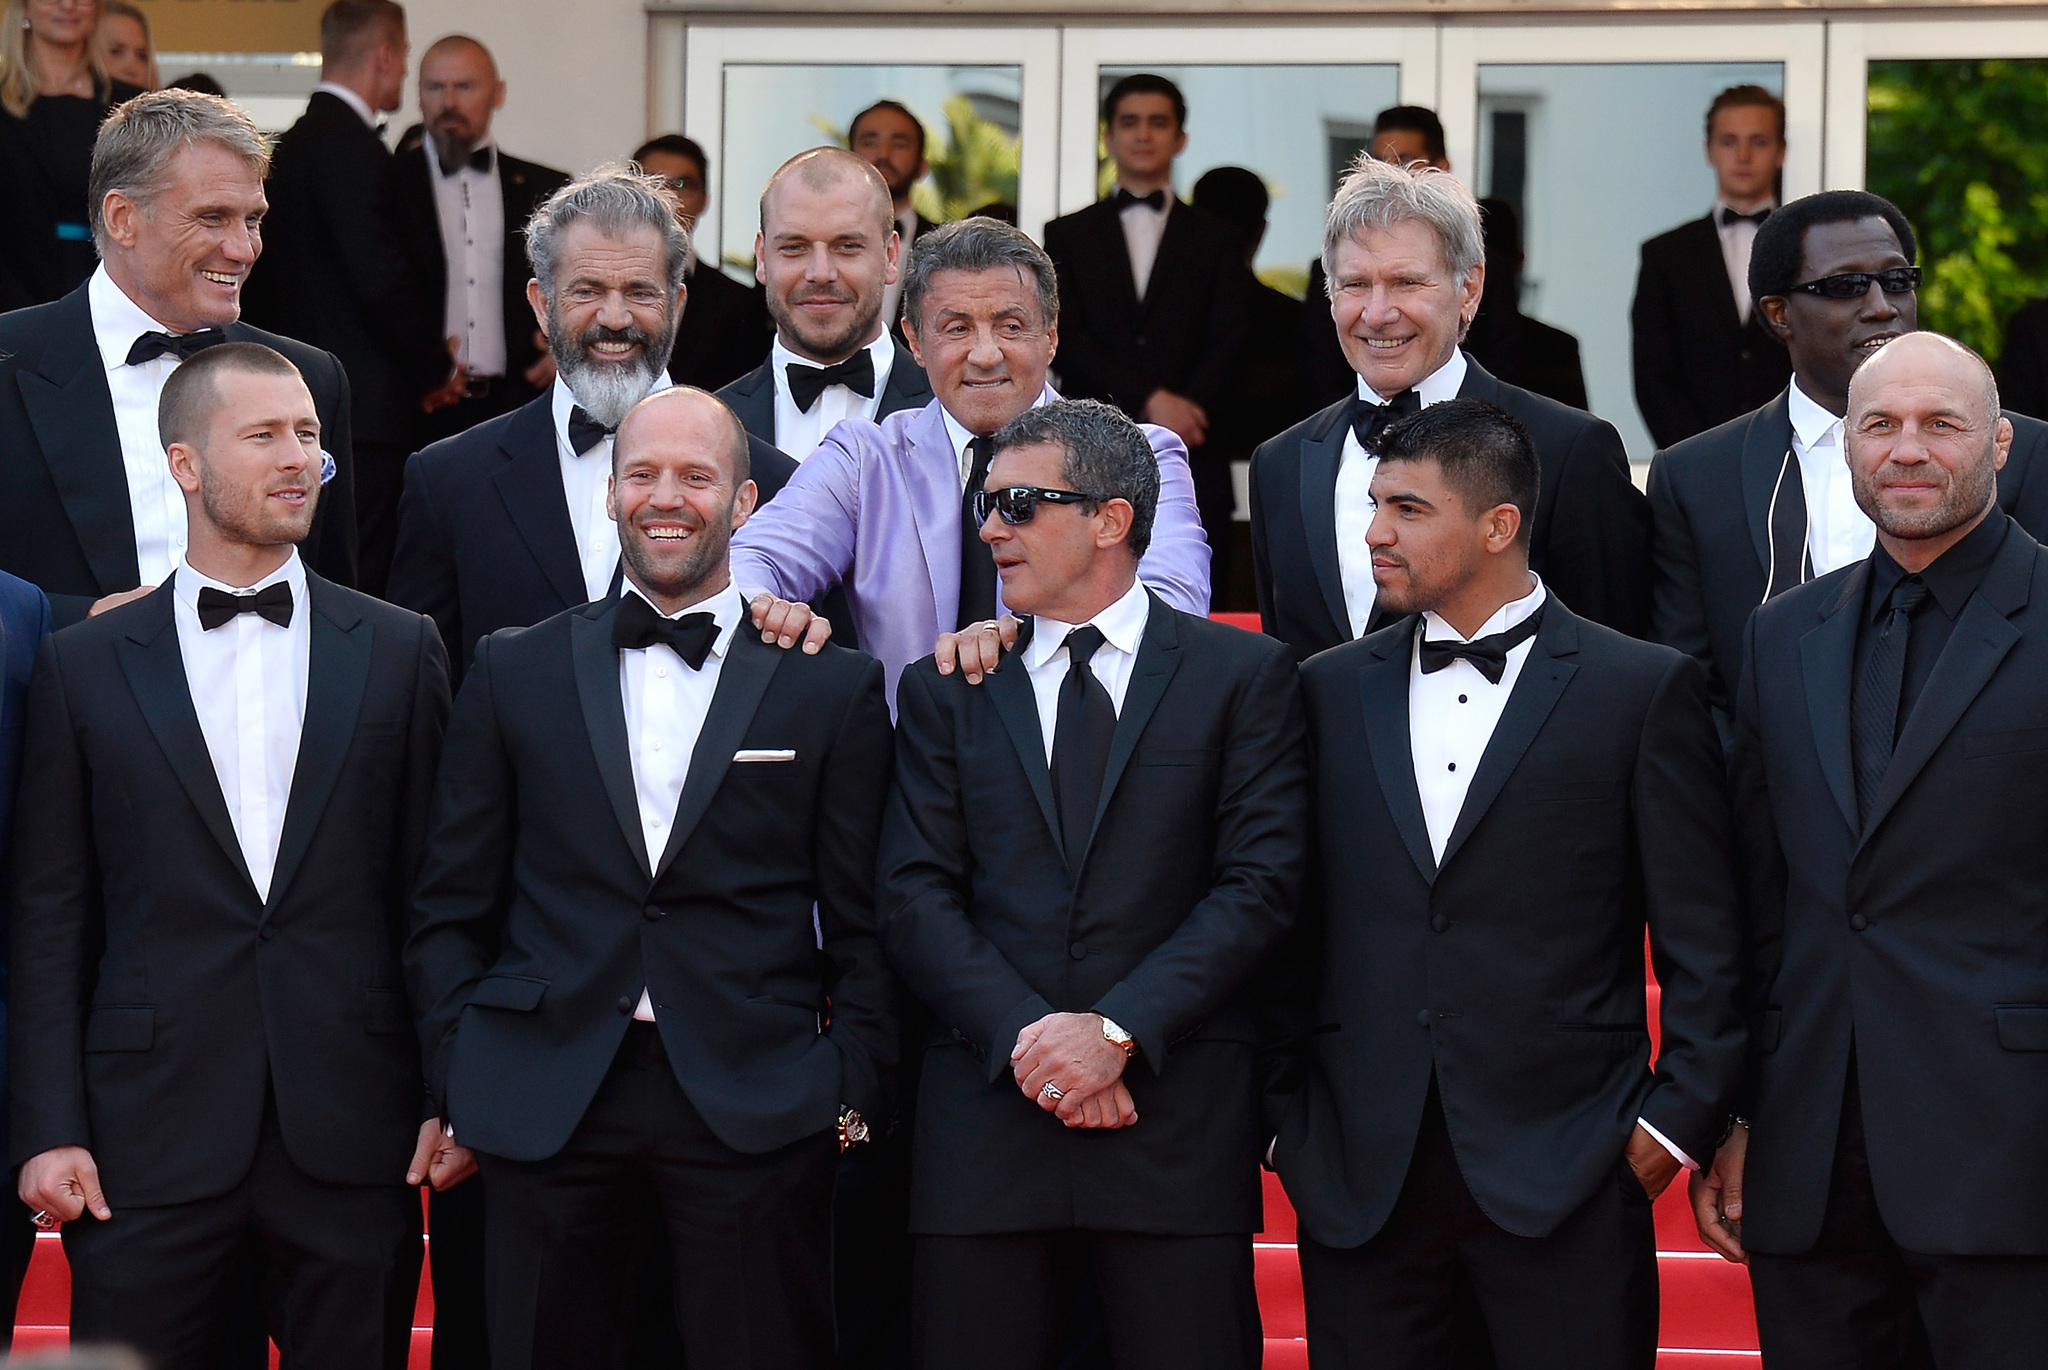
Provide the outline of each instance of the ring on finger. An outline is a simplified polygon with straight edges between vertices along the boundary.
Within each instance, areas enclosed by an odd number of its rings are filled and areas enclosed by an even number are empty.
[[[51,1231],[57,1229],[60,1225],[60,1220],[46,1210],[38,1210],[32,1216],[31,1221],[36,1228],[42,1231]]]
[[[1047,1081],[1043,1086],[1040,1092],[1040,1097],[1045,1100],[1057,1102],[1064,1097],[1064,1091],[1051,1081]]]

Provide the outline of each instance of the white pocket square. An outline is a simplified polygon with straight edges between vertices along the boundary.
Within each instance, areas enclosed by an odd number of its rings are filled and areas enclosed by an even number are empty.
[[[796,757],[795,749],[743,749],[736,752],[732,759],[734,763],[751,762],[777,762],[794,761]]]

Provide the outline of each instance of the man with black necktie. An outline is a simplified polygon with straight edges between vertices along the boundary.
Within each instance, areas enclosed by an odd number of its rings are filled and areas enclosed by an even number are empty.
[[[727,565],[728,536],[754,508],[745,434],[730,410],[702,391],[676,388],[638,403],[612,443],[611,507],[625,567],[620,593],[481,643],[451,722],[407,952],[434,1095],[485,1168],[492,1364],[498,1370],[615,1366],[646,1246],[646,1207],[660,1211],[674,1258],[674,1309],[692,1370],[827,1370],[833,1359],[831,1202],[838,1153],[885,1113],[897,1052],[892,981],[874,937],[875,841],[890,771],[891,732],[879,664],[843,649],[785,653],[748,632]]]
[[[352,586],[356,563],[348,378],[335,356],[241,322],[241,290],[262,249],[263,180],[269,152],[257,126],[228,101],[194,92],[167,90],[139,95],[103,122],[93,150],[92,211],[101,264],[87,284],[57,302],[0,316],[0,566],[43,589],[59,627],[154,589],[170,575],[187,542],[185,503],[170,476],[157,426],[159,393],[185,357],[222,340],[261,342],[290,358],[314,395],[322,423],[323,488],[312,530],[299,549],[304,561],[328,580]]]
[[[1118,1370],[1251,1370],[1263,1352],[1249,1238],[1260,1227],[1258,1094],[1246,984],[1291,923],[1305,861],[1306,775],[1296,670],[1279,644],[1172,609],[1138,580],[1158,494],[1158,463],[1142,430],[1105,404],[1066,401],[1030,410],[1001,430],[977,511],[1009,604],[1031,625],[1015,654],[978,686],[924,658],[900,682],[897,778],[884,825],[880,892],[883,946],[910,989],[931,1010],[918,1102],[912,1221],[917,1244],[913,1363],[922,1369],[1037,1370],[1059,1346],[1077,1275],[1092,1275]]]
[[[1364,533],[1374,517],[1369,492],[1375,460],[1372,445],[1389,420],[1455,397],[1485,400],[1511,413],[1529,433],[1541,460],[1541,492],[1526,514],[1530,565],[1575,613],[1630,635],[1642,634],[1648,619],[1648,517],[1617,432],[1604,420],[1497,380],[1460,348],[1486,281],[1478,203],[1452,175],[1427,166],[1404,167],[1362,156],[1339,189],[1326,217],[1324,256],[1331,284],[1330,309],[1356,377],[1356,391],[1261,445],[1251,459],[1249,503],[1262,626],[1305,658],[1377,627],[1375,577]]]
[[[474,1166],[425,1108],[421,1056],[399,966],[404,924],[448,702],[443,650],[429,620],[324,581],[296,555],[319,500],[320,432],[314,402],[291,362],[260,344],[225,343],[184,362],[163,388],[160,432],[189,513],[189,548],[165,587],[51,637],[36,668],[13,860],[10,1156],[22,1198],[65,1232],[74,1338],[132,1345],[161,1370],[214,1370],[236,1309],[245,1247],[263,1252],[268,1323],[288,1364],[348,1370],[406,1365],[421,1257],[419,1184],[455,1184]]]
[[[2013,442],[1989,367],[1968,348],[1935,334],[1912,334],[1884,344],[1856,373],[1847,398],[1847,448],[1857,501],[1876,526],[1870,557],[1772,599],[1753,614],[1735,720],[1734,793],[1750,890],[1746,999],[1752,1047],[1734,1129],[1692,1195],[1702,1237],[1731,1260],[1748,1262],[1764,1362],[1775,1370],[2013,1370],[2040,1365],[2048,1330],[2048,1189],[2038,1143],[2048,1119],[2047,849],[2030,826],[2047,802],[2048,551],[1998,507],[1996,475]]]
[[[716,391],[758,366],[769,350],[773,335],[766,308],[764,287],[743,285],[726,274],[717,262],[707,261],[693,252],[686,273],[688,303],[667,369],[674,383]],[[709,158],[697,141],[674,133],[651,138],[633,153],[632,161],[642,170],[663,178],[676,195],[680,223],[689,233],[709,205]]]
[[[1757,85],[1737,85],[1717,94],[1706,116],[1706,158],[1716,174],[1717,196],[1707,215],[1644,242],[1631,314],[1634,384],[1638,407],[1657,445],[1664,449],[1766,402],[1784,383],[1791,366],[1783,344],[1756,308],[1749,289],[1749,261],[1756,232],[1776,207],[1777,183],[1786,153],[1784,104],[1777,96]]]
[[[1841,436],[1851,377],[1872,351],[1917,326],[1916,242],[1909,221],[1888,201],[1863,191],[1831,191],[1797,200],[1778,210],[1757,234],[1749,263],[1758,314],[1785,344],[1794,367],[1792,381],[1776,398],[1756,410],[1657,454],[1649,473],[1653,566],[1652,637],[1699,658],[1708,667],[1713,701],[1725,743],[1732,739],[1732,701],[1743,669],[1743,630],[1752,611],[1765,600],[1865,558],[1874,544],[1875,527],[1856,499]],[[1998,473],[1999,505],[2037,536],[2048,536],[2048,474],[2048,424],[2008,413],[2015,432],[2008,460]]]
[[[1680,652],[1623,637],[1576,614],[1529,569],[1529,521],[1541,491],[1538,455],[1520,423],[1492,404],[1454,398],[1382,433],[1369,538],[1380,601],[1397,622],[1303,665],[1319,860],[1302,928],[1270,984],[1272,1017],[1285,1030],[1269,1080],[1273,1161],[1296,1208],[1309,1350],[1318,1367],[1443,1366],[1476,1337],[1503,1370],[1650,1370],[1657,1356],[1658,1301],[1652,1200],[1720,1140],[1745,1045],[1737,1001],[1741,922],[1721,763],[1700,667]],[[1661,1049],[1652,1070],[1642,967],[1646,933],[1663,992]]]

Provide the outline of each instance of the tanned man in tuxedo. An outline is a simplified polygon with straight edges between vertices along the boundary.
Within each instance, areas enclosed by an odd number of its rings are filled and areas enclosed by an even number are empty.
[[[1059,367],[1064,393],[1113,403],[1132,417],[1175,432],[1187,449],[1210,546],[1228,545],[1235,498],[1227,451],[1207,449],[1212,416],[1226,408],[1242,379],[1255,285],[1236,226],[1174,197],[1173,162],[1186,147],[1186,101],[1173,82],[1152,74],[1132,74],[1114,84],[1101,104],[1106,143],[1117,168],[1117,185],[1107,199],[1046,224],[1043,244],[1057,269],[1066,306],[1066,344]]]
[[[1788,349],[1795,370],[1789,386],[1762,407],[1658,454],[1648,474],[1654,577],[1652,637],[1696,656],[1706,665],[1723,742],[1732,742],[1732,702],[1742,673],[1745,625],[1755,607],[1812,579],[1862,561],[1874,545],[1876,529],[1856,498],[1842,438],[1851,376],[1873,351],[1917,327],[1916,243],[1910,223],[1891,202],[1865,192],[1832,190],[1784,205],[1757,233],[1750,257],[1750,283],[1761,317]],[[1999,505],[2038,538],[2048,532],[2048,423],[2008,413],[2015,437],[1998,475]]]
[[[269,1325],[287,1363],[340,1370],[406,1365],[421,1257],[419,1183],[457,1183],[474,1165],[424,1107],[422,1064],[399,959],[448,700],[443,650],[430,620],[324,581],[297,556],[319,500],[320,426],[310,393],[287,358],[258,344],[226,343],[188,359],[163,387],[161,435],[188,508],[189,548],[165,587],[51,637],[37,665],[13,861],[10,1156],[22,1198],[62,1231],[71,1272],[73,1337],[132,1345],[161,1370],[212,1370],[234,1322],[245,1243],[263,1251]]]
[[[2047,1120],[2048,934],[2038,914],[2048,882],[2048,850],[2022,824],[2048,801],[2039,747],[2048,735],[2048,552],[1997,504],[1997,472],[2013,441],[1989,368],[1962,344],[1925,332],[1887,342],[1855,373],[1847,410],[1848,458],[1858,500],[1878,530],[1870,557],[1775,598],[1753,614],[1736,713],[1734,793],[1750,890],[1747,983],[1753,1047],[1733,1131],[1691,1196],[1704,1239],[1751,1270],[1764,1363],[1774,1369],[2011,1370],[2038,1365],[2048,1332],[2048,1191],[2036,1143]]]
[[[1786,153],[1784,103],[1759,85],[1739,85],[1719,93],[1706,116],[1706,158],[1716,174],[1716,196],[1708,214],[1644,242],[1631,314],[1634,387],[1638,407],[1657,445],[1664,449],[1766,403],[1783,386],[1792,365],[1781,340],[1756,306],[1749,288],[1749,262],[1759,228],[1777,207],[1777,184]]]
[[[914,1366],[1037,1370],[1059,1346],[1078,1277],[1094,1281],[1113,1366],[1251,1370],[1263,1353],[1250,1236],[1261,1226],[1255,1032],[1244,988],[1293,920],[1305,861],[1306,767],[1296,671],[1282,645],[1172,609],[1138,578],[1159,492],[1158,464],[1147,436],[1121,412],[1093,401],[1061,401],[1028,411],[997,433],[995,459],[975,502],[1010,605],[1030,622],[1018,651],[978,686],[926,659],[908,669],[899,688],[898,773],[882,835],[881,930],[891,962],[931,1013],[920,1087],[911,1220],[917,1243]]]
[[[1443,1367],[1477,1335],[1501,1370],[1651,1370],[1657,1355],[1658,1296],[1652,1202],[1678,1172],[1717,1145],[1743,1059],[1738,1002],[1741,919],[1721,762],[1700,666],[1677,651],[1627,638],[1576,614],[1529,569],[1529,521],[1541,488],[1536,448],[1511,414],[1481,401],[1454,398],[1387,429],[1373,480],[1372,567],[1391,625],[1312,659],[1301,669],[1311,743],[1318,894],[1274,996],[1296,1058],[1273,1078],[1274,1161],[1297,1211],[1307,1334],[1318,1367]],[[1651,1069],[1642,959],[1646,933],[1663,992],[1661,1052]]]
[[[1523,514],[1531,567],[1573,612],[1621,632],[1640,636],[1648,619],[1648,517],[1617,432],[1604,420],[1497,380],[1460,348],[1485,285],[1484,246],[1478,204],[1454,176],[1427,166],[1404,167],[1362,156],[1339,188],[1326,216],[1324,255],[1331,287],[1330,310],[1355,376],[1355,392],[1264,443],[1253,455],[1250,476],[1251,531],[1263,629],[1291,645],[1301,659],[1364,634],[1383,620],[1365,532],[1374,515],[1369,493],[1379,432],[1404,414],[1454,398],[1483,399],[1516,416],[1536,446],[1542,473],[1537,499]]]
[[[436,41],[423,53],[417,82],[422,125],[403,140],[394,158],[395,210],[417,268],[419,289],[441,303],[441,336],[452,340],[464,380],[461,397],[424,417],[421,434],[428,441],[454,435],[527,402],[552,379],[553,369],[526,305],[525,228],[535,209],[570,179],[564,172],[506,155],[490,133],[493,115],[504,106],[506,86],[489,51],[474,38],[451,34]]]
[[[686,273],[688,304],[667,369],[674,383],[712,390],[725,386],[759,365],[770,347],[772,334],[762,286],[745,287],[724,273],[719,265],[693,253]],[[709,204],[710,160],[697,141],[674,133],[649,140],[633,153],[632,161],[642,170],[665,179],[676,196],[679,219],[688,233]]]
[[[183,359],[219,341],[260,341],[292,359],[313,394],[322,424],[322,490],[312,530],[300,548],[301,559],[329,581],[353,585],[356,562],[348,378],[335,356],[241,322],[242,290],[263,246],[265,140],[251,120],[228,101],[194,92],[167,90],[145,94],[122,106],[102,124],[94,146],[91,199],[100,266],[86,285],[57,302],[0,316],[0,567],[36,584],[49,596],[57,626],[151,592],[168,577],[187,546],[186,503],[170,476],[158,430],[159,393]]]
[[[651,1203],[661,1215],[674,1256],[673,1300],[692,1370],[825,1370],[833,1364],[832,1192],[840,1146],[864,1140],[868,1117],[885,1117],[897,1051],[892,982],[874,935],[875,840],[891,767],[892,736],[879,663],[843,649],[787,653],[748,632],[727,565],[728,536],[754,508],[745,432],[726,406],[702,391],[677,388],[640,402],[614,442],[611,508],[619,526],[626,581],[618,595],[483,641],[453,713],[406,962],[422,1011],[431,1089],[485,1167],[492,1364],[498,1370],[615,1366]]]
[[[848,147],[871,164],[882,176],[891,194],[893,219],[903,252],[907,253],[917,237],[937,225],[923,217],[912,203],[912,189],[929,172],[927,130],[917,116],[898,100],[883,99],[861,111],[848,126]],[[883,316],[893,328],[901,316],[901,280],[884,287]]]

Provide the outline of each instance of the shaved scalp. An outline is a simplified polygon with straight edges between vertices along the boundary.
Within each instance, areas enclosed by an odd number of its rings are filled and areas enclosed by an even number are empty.
[[[249,342],[228,342],[208,348],[181,363],[165,383],[159,402],[159,437],[165,448],[181,443],[203,451],[221,404],[217,377],[228,372],[289,376],[304,380],[292,361],[265,345]]]
[[[666,412],[686,404],[693,408],[707,402],[721,413],[730,431],[730,440],[725,453],[732,472],[732,486],[735,491],[751,479],[751,456],[748,435],[736,413],[714,394],[692,386],[674,386],[650,395],[635,404],[615,434],[612,451],[613,472],[617,472],[622,454],[633,445],[634,430],[658,419]]]
[[[894,230],[894,203],[886,182],[869,162],[848,150],[835,147],[820,147],[805,151],[789,159],[772,175],[763,191],[760,202],[761,232],[765,238],[769,233],[769,205],[778,187],[791,178],[796,178],[808,189],[822,193],[850,180],[864,183],[869,189],[877,221],[885,235]]]
[[[420,60],[422,64],[438,55],[449,54],[461,51],[470,51],[481,56],[495,81],[499,75],[494,58],[487,47],[478,40],[464,34],[451,34],[438,39],[425,51]]]
[[[1867,397],[1873,387],[1881,383],[1883,369],[1880,363],[1887,357],[1906,359],[1923,354],[1942,354],[1964,363],[1975,372],[1981,384],[1982,418],[1987,429],[1995,426],[2002,413],[2002,404],[1994,371],[1979,353],[1954,338],[1931,331],[1916,331],[1891,340],[1877,350],[1852,376],[1848,398],[1849,413],[1854,416],[1860,409],[1859,395]],[[1870,379],[1874,371],[1878,378]]]

